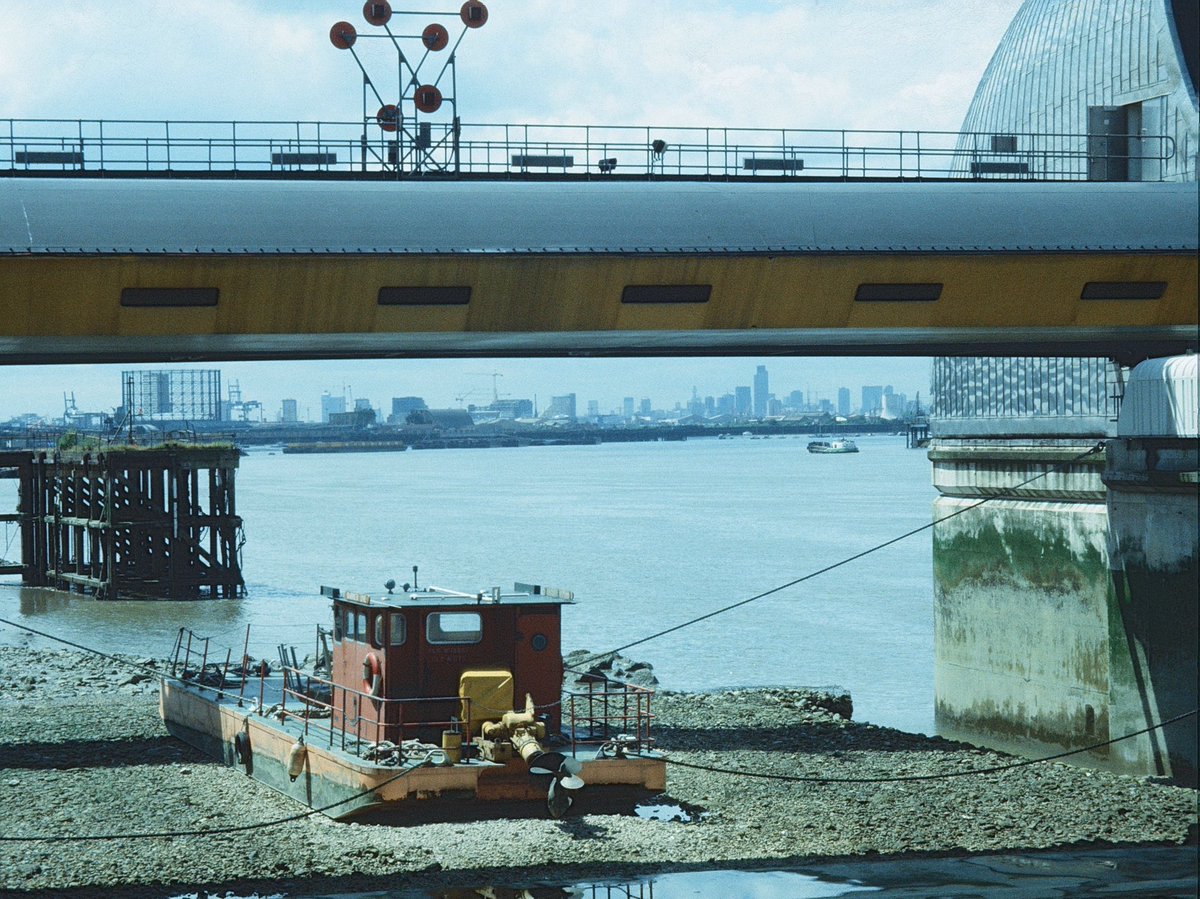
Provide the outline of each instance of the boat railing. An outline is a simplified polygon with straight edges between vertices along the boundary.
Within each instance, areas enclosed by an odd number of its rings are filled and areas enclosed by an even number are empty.
[[[244,690],[244,668],[236,667],[231,670],[232,648],[227,647],[223,661],[218,652],[212,652],[211,637],[202,637],[186,627],[181,627],[171,657],[171,676],[182,681],[191,682],[220,691],[237,680]]]
[[[336,684],[330,679],[291,664],[272,665],[265,660],[253,660],[248,653],[249,639],[248,631],[240,665],[232,665],[232,649],[227,647],[224,655],[214,649],[212,638],[199,635],[190,629],[181,626],[171,658],[171,677],[241,704],[247,700],[247,688],[258,695],[250,697],[260,715],[275,715],[282,721],[293,720],[300,725],[306,741],[322,740],[326,745],[371,760],[389,760],[403,765],[407,754],[404,741],[419,730],[456,731],[462,734],[463,746],[471,743],[471,699],[452,696],[388,699]],[[420,707],[450,703],[463,714],[461,719],[422,716]]]
[[[406,755],[405,744],[406,736],[419,730],[458,731],[464,744],[469,744],[472,737],[470,726],[470,699],[456,696],[416,697],[389,699],[340,685],[329,679],[296,668],[284,666],[285,684],[278,713],[282,720],[292,719],[302,724],[306,739],[313,735],[326,741],[328,746],[366,758],[388,756],[403,764]],[[413,711],[425,706],[447,703],[463,707],[463,719],[427,717]],[[289,708],[289,698],[294,704]]]
[[[239,664],[232,664],[232,649],[214,651],[212,640],[181,626],[172,656],[171,677],[243,704],[247,689],[258,692],[254,700],[260,715],[272,714],[299,724],[307,741],[322,740],[329,746],[369,759],[385,757],[402,764],[406,757],[405,740],[419,731],[458,731],[465,747],[472,743],[471,721],[479,720],[469,697],[447,696],[389,699],[337,684],[333,680],[294,665],[283,664],[273,667],[264,660],[253,660],[248,653],[249,629]],[[574,752],[591,747],[611,747],[618,755],[628,749],[653,747],[653,689],[601,677],[586,684],[585,688],[564,691],[562,702],[562,729]],[[422,707],[445,708],[448,704],[462,714],[460,718],[422,715]]]
[[[614,746],[619,754],[627,748],[652,748],[654,741],[652,731],[653,714],[652,703],[654,693],[652,689],[605,678],[589,683],[586,690],[572,690],[564,693],[564,725],[574,753],[578,747],[599,746]]]

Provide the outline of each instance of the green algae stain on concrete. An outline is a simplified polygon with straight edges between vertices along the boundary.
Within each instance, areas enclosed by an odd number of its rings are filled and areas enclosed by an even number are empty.
[[[952,592],[963,588],[1019,583],[1029,589],[1049,594],[1076,594],[1093,591],[1108,579],[1107,555],[1096,541],[1076,539],[1078,535],[1067,533],[1057,518],[1049,518],[1047,513],[1030,512],[1023,522],[1013,513],[990,514],[980,509],[985,518],[976,528],[951,530],[941,525],[934,528],[933,549],[935,581],[941,589]]]
[[[1109,736],[1110,603],[1113,591],[1108,563],[1106,518],[1102,504],[1023,501],[982,506],[935,527],[934,546],[937,721],[940,732],[991,745],[1035,752],[1088,746]],[[954,509],[948,502],[937,513]]]

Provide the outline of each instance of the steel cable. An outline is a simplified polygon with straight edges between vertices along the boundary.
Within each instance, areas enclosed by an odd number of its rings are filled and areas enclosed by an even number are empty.
[[[76,842],[137,839],[165,839],[181,837],[212,836],[266,829],[301,820],[372,794],[423,766],[423,762],[418,765],[406,768],[382,783],[359,793],[318,808],[312,808],[304,812],[282,818],[245,825],[184,831],[142,832],[110,834],[12,836],[0,835],[0,842]]]
[[[622,645],[605,652],[595,654],[576,664],[583,667],[628,649],[680,630],[772,595],[851,563],[981,506],[996,499],[1004,498],[1036,481],[1070,465],[1077,463],[1103,450],[1104,446],[1103,441],[1075,457],[1051,467],[1011,487],[1003,488],[995,495],[985,497],[978,501],[881,543],[817,570],[747,598]],[[587,673],[570,667],[573,673]]]

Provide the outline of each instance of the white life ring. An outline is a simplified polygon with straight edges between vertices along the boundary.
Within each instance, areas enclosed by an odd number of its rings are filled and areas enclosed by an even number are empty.
[[[363,691],[374,697],[379,697],[382,693],[382,673],[380,661],[375,653],[368,653],[363,659]]]

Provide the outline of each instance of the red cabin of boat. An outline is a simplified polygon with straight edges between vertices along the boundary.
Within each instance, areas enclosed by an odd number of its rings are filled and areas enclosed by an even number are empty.
[[[464,672],[510,672],[513,704],[523,709],[526,693],[544,710],[547,732],[558,733],[561,726],[560,700],[562,684],[561,607],[574,601],[569,592],[518,583],[510,594],[495,588],[472,595],[434,587],[405,590],[375,598],[323,586],[322,593],[332,598],[334,617],[331,678],[336,686],[332,724],[353,732],[355,720],[364,722],[364,738],[379,727],[383,739],[396,743],[412,738],[431,739],[458,720],[469,731],[469,719],[497,718],[510,709],[474,708],[468,712],[459,692]]]

